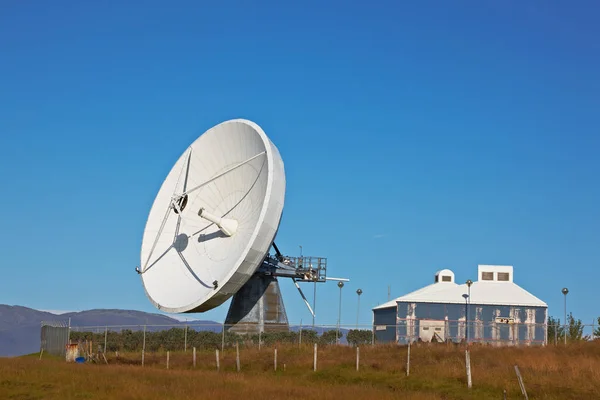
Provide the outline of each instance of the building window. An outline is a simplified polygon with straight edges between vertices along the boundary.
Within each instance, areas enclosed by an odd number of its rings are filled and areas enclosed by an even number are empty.
[[[492,272],[482,272],[482,280],[487,280],[489,281],[494,279],[494,273]]]
[[[439,276],[437,274],[435,277],[435,283],[438,283],[439,280]]]
[[[442,276],[442,281],[445,282],[451,282],[451,277],[449,276]]]
[[[498,272],[498,281],[509,281],[509,273],[505,272]]]

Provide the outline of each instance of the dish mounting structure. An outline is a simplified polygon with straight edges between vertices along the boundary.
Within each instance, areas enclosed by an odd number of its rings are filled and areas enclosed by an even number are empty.
[[[316,296],[316,284],[329,280],[348,281],[348,279],[327,277],[327,258],[310,256],[290,257],[282,255],[275,242],[283,210],[286,184],[284,166],[279,151],[257,124],[246,119],[235,119],[220,123],[200,135],[179,158],[165,179],[154,201],[147,220],[141,247],[141,264],[136,268],[148,298],[157,309],[171,313],[187,313],[204,312],[215,308],[233,296],[225,321],[225,329],[240,333],[251,333],[289,330],[289,324],[278,281],[281,277],[291,279],[314,319],[315,313],[299,286],[300,282],[313,282]]]

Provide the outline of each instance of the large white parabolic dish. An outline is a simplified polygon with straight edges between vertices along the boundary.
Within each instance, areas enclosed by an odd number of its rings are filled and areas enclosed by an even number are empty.
[[[147,297],[160,310],[173,313],[204,312],[220,305],[239,290],[259,267],[271,247],[278,229],[283,209],[286,183],[284,165],[278,150],[258,125],[249,120],[235,119],[218,124],[198,137],[180,157],[165,179],[155,199],[148,217],[142,240],[140,274]],[[206,214],[238,223],[232,235],[228,236],[214,223],[199,215],[200,209],[204,209]]]

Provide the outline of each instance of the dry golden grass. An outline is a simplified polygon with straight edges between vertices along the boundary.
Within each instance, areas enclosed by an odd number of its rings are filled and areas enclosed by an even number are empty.
[[[467,390],[466,384],[464,347],[441,345],[416,345],[411,348],[410,376],[406,377],[407,348],[391,345],[365,346],[360,349],[361,362],[360,371],[355,370],[355,348],[330,346],[319,348],[318,372],[312,372],[312,346],[279,346],[278,351],[278,372],[273,371],[273,348],[240,349],[241,373],[236,372],[235,349],[226,349],[221,358],[221,371],[216,371],[215,353],[211,351],[197,351],[197,368],[193,368],[191,351],[170,354],[170,369],[166,370],[166,353],[145,354],[145,366],[141,367],[141,354],[122,354],[118,359],[111,353],[108,364],[68,364],[61,360],[44,356],[41,362],[34,356],[0,360],[0,399],[34,400],[39,399],[220,399],[253,400],[301,398],[338,399],[398,398],[403,399],[501,399],[504,388],[509,399],[522,398],[513,365],[519,365],[530,399],[600,399],[600,341],[559,347],[513,348],[471,347],[473,389]]]

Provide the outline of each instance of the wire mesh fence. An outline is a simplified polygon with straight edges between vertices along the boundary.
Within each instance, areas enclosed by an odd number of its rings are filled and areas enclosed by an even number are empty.
[[[408,318],[398,320],[391,333],[395,335],[394,340],[402,344],[410,342],[431,342],[478,343],[494,345],[546,345],[547,324],[530,322],[522,323],[511,321],[489,321],[477,320],[473,321],[457,320],[439,320]],[[377,324],[375,328],[383,332],[378,337],[391,336],[389,327],[381,328]]]
[[[374,325],[375,341],[396,342],[400,344],[405,344],[417,342],[445,342],[494,345],[503,346],[549,345],[570,342],[596,340],[600,335],[600,327],[594,321],[590,324],[584,324],[580,321],[571,320],[568,324],[556,324],[525,322],[520,322],[496,320],[491,321],[439,320],[407,318],[408,319],[398,319],[395,325]]]
[[[399,345],[418,342],[427,343],[440,343],[526,346],[533,345],[558,345],[572,342],[596,340],[600,329],[596,324],[572,326],[521,323],[507,324],[455,321],[445,321],[445,324],[433,324],[429,321],[399,321],[393,325],[317,325],[313,326],[291,325],[269,332],[254,332],[242,333],[234,332],[232,327],[222,324],[190,323],[174,325],[127,325],[105,326],[71,326],[70,331],[70,343],[92,343],[98,352],[141,351],[149,352],[166,351],[189,351],[193,348],[202,349],[225,349],[237,346],[252,347],[270,346],[280,344],[306,344],[359,346],[395,343]]]
[[[595,321],[590,324],[581,324],[577,323],[563,324],[552,324],[548,325],[547,344],[550,345],[560,345],[565,343],[581,341],[589,341],[600,340],[600,325]]]
[[[235,346],[252,347],[270,346],[276,344],[333,344],[348,345],[373,344],[375,339],[371,325],[363,327],[358,326],[350,327],[330,325],[307,326],[299,325],[292,325],[278,328],[268,332],[241,333],[233,331],[232,327],[222,324],[196,324],[191,323],[183,325],[129,325],[107,326],[71,326],[71,342],[92,342],[107,351],[147,351],[152,352],[165,350],[174,351],[187,351],[194,347],[199,349],[214,348],[220,349],[231,348]]]

